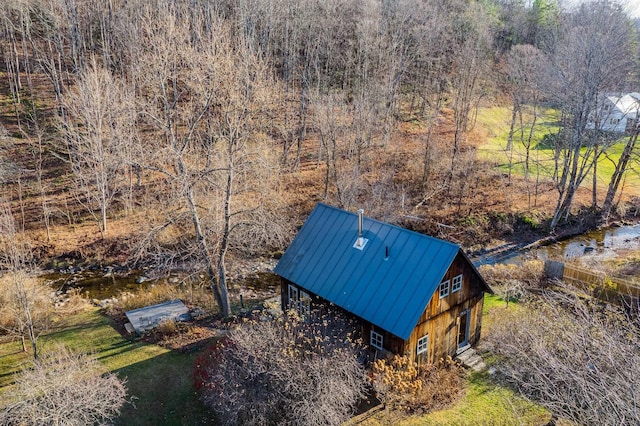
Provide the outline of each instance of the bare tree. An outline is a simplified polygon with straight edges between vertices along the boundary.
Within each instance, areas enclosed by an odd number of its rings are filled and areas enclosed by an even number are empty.
[[[0,424],[11,425],[35,424],[57,426],[69,425],[108,424],[119,414],[121,408],[126,401],[126,392],[125,382],[112,373],[104,373],[104,368],[92,357],[82,354],[76,354],[60,345],[45,354],[31,366],[16,374],[14,387],[11,392],[5,392],[0,395]]]
[[[558,192],[558,199],[550,225],[552,230],[563,220],[568,218],[575,194],[585,178],[596,164],[598,157],[598,146],[591,133],[587,132],[587,125],[596,108],[599,95],[606,90],[612,91],[623,84],[629,73],[633,58],[631,49],[632,33],[626,15],[619,4],[606,0],[583,3],[567,22],[553,60],[557,84],[549,86],[554,92],[553,96],[559,103],[563,115],[562,124],[563,130],[556,146],[556,188]]]
[[[96,219],[103,234],[107,232],[107,214],[118,193],[124,189],[128,170],[125,153],[129,152],[133,137],[133,130],[136,119],[132,95],[121,80],[115,77],[107,70],[99,66],[94,57],[90,66],[80,77],[75,87],[64,96],[64,106],[67,113],[66,118],[61,124],[76,185],[78,191],[77,198]]]
[[[577,295],[546,291],[525,306],[526,314],[521,311],[501,314],[487,339],[492,351],[499,356],[497,365],[501,378],[527,396],[539,402],[557,416],[568,419],[574,423],[606,425],[637,424],[640,419],[640,397],[637,390],[640,385],[640,355],[638,351],[638,322],[619,309],[583,299]]]
[[[529,20],[528,37],[532,43],[538,48],[547,53],[553,53],[558,44],[559,32],[562,11],[558,0],[534,0],[529,13]]]
[[[253,425],[339,425],[348,419],[353,412],[355,405],[364,394],[365,379],[364,370],[357,357],[358,347],[350,339],[344,321],[335,319],[331,316],[309,323],[291,316],[287,319],[248,322],[232,330],[227,338],[203,363],[205,367],[201,374],[205,402],[215,410],[224,424]]]
[[[7,273],[0,278],[0,329],[22,340],[23,351],[27,351],[26,340],[30,342],[31,349],[34,359],[39,357],[39,347],[38,340],[41,333],[48,328],[53,307],[49,294],[50,290],[39,282],[38,278],[30,275],[24,271],[20,270]]]
[[[264,63],[243,38],[234,39],[227,25],[221,24],[206,44],[194,41],[189,23],[183,20],[187,11],[167,5],[158,15],[149,12],[145,34],[148,49],[140,59],[140,72],[136,77],[141,93],[144,120],[154,131],[145,134],[145,155],[140,160],[140,165],[163,178],[172,204],[149,234],[152,238],[170,226],[177,227],[182,234],[190,221],[193,231],[182,238],[184,254],[196,259],[203,265],[212,286],[221,314],[230,316],[231,308],[226,276],[225,260],[229,249],[252,249],[269,246],[287,238],[285,216],[279,214],[280,205],[274,191],[279,169],[268,138],[264,133],[270,77]]]
[[[529,183],[531,159],[531,148],[539,114],[540,103],[545,80],[544,68],[547,62],[545,55],[532,45],[517,45],[512,47],[507,57],[509,89],[512,99],[512,112],[506,148],[508,152],[510,165],[509,172],[509,181],[511,177],[511,169],[513,161],[513,145],[514,139],[518,140],[525,149],[524,168],[524,176],[525,182]],[[531,188],[527,184],[527,192],[529,208],[531,207]],[[529,113],[531,118],[524,118],[525,113]]]
[[[454,135],[450,169],[445,183],[450,186],[456,170],[460,169],[459,156],[463,147],[467,132],[473,122],[473,113],[480,99],[483,75],[487,67],[490,30],[483,7],[478,3],[472,3],[468,5],[461,5],[463,13],[455,19],[464,20],[465,24],[459,26],[458,31],[453,35],[455,48],[457,53],[453,58],[453,67],[455,71],[452,80],[453,99],[452,105],[454,120]]]
[[[638,137],[640,133],[640,127],[636,125],[628,138],[623,151],[619,159],[615,164],[615,168],[611,178],[601,212],[601,220],[606,223],[609,219],[610,214],[613,207],[616,194],[618,194],[622,180],[628,170],[629,164],[635,154]]]
[[[22,339],[23,350],[26,350],[26,339],[30,341],[33,358],[38,359],[38,339],[41,332],[48,326],[52,305],[47,289],[31,272],[31,254],[29,242],[16,231],[14,219],[6,202],[0,205],[0,267],[6,271],[0,278],[0,328]]]

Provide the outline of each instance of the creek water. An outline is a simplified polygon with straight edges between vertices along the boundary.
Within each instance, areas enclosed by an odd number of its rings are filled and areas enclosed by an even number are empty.
[[[481,256],[473,260],[476,266],[484,264],[519,264],[528,259],[535,258],[546,260],[556,260],[560,261],[585,257],[596,257],[601,259],[615,257],[620,252],[627,250],[640,250],[640,224],[601,228],[546,245],[527,250],[516,249],[490,256]]]
[[[597,254],[602,257],[613,256],[618,252],[625,250],[636,250],[640,249],[640,224],[624,226],[591,231],[569,239],[536,249],[536,254],[540,257],[546,259],[554,259],[558,260],[575,258],[590,254]]]
[[[528,250],[519,250],[517,247],[495,255],[479,257],[473,260],[476,265],[501,263],[508,264],[519,264],[527,259],[536,258],[540,259],[565,260],[589,256],[601,258],[614,257],[620,252],[626,250],[640,250],[640,224],[636,224],[595,230],[547,245]],[[132,292],[151,285],[159,281],[141,280],[141,271],[132,271],[126,274],[118,274],[102,270],[70,273],[62,273],[58,272],[45,274],[43,278],[51,285],[52,289],[64,291],[74,288],[79,289],[81,295],[91,299],[104,299],[116,297],[123,292]],[[242,293],[259,292],[277,293],[280,282],[278,277],[271,271],[259,271],[230,279],[230,287],[237,289]],[[178,278],[173,275],[162,279],[171,282],[179,282]]]
[[[145,288],[151,284],[149,281],[138,283],[140,275],[139,271],[135,271],[125,274],[114,274],[109,272],[99,271],[79,271],[74,273],[53,272],[49,272],[41,276],[49,285],[53,290],[65,292],[73,289],[77,289],[81,295],[89,299],[105,299],[116,297],[123,292],[132,292],[141,288]]]
[[[53,290],[65,292],[71,289],[77,289],[81,295],[89,299],[97,299],[101,300],[119,296],[122,292],[134,292],[148,287],[160,282],[167,282],[177,284],[184,279],[177,274],[171,274],[170,276],[153,280],[144,277],[141,271],[131,271],[125,274],[115,274],[111,272],[99,271],[78,271],[72,273],[52,272],[47,273],[41,276],[50,286]],[[248,275],[230,279],[229,284],[232,289],[237,289],[246,295],[263,292],[275,293],[279,291],[280,278],[271,271],[259,271]]]

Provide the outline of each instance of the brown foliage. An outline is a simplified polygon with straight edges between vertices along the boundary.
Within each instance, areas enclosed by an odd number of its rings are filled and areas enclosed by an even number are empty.
[[[223,341],[204,358],[199,360],[196,372],[197,385],[204,388],[203,397],[206,404],[214,409],[223,424],[254,425],[340,425],[349,418],[359,400],[363,397],[365,384],[364,370],[358,359],[359,346],[352,342],[346,329],[338,322],[328,317],[315,322],[308,322],[290,316],[273,320],[251,320],[232,330],[227,338]]]
[[[436,364],[429,364],[418,367],[405,356],[396,355],[389,360],[379,359],[374,362],[371,373],[370,380],[378,398],[384,403],[386,407],[411,412],[426,412],[444,407],[457,399],[461,394],[463,387],[463,379],[461,375],[461,367],[449,357],[445,360],[441,359]]]
[[[576,424],[593,424],[604,425],[637,424],[640,418],[637,408],[640,401],[636,390],[640,385],[639,325],[637,318],[630,318],[617,308],[557,292],[547,291],[525,305],[526,313],[521,310],[510,313],[506,311],[497,318],[487,342],[492,351],[498,356],[497,366],[502,379],[525,395],[539,402],[555,415],[569,419]]]
[[[510,264],[482,265],[479,270],[490,285],[501,285],[510,280],[517,280],[528,286],[536,286],[543,280],[544,274],[544,262],[540,260],[525,261],[518,265]]]
[[[160,283],[149,287],[139,289],[133,292],[129,292],[120,295],[116,303],[107,306],[107,312],[110,316],[115,317],[124,312],[177,299],[181,299],[184,303],[197,306],[203,309],[214,308],[215,302],[213,295],[206,286],[197,284],[179,285],[168,283]]]
[[[544,262],[540,260],[523,261],[520,265],[509,264],[484,265],[479,268],[483,276],[496,292],[502,296],[508,302],[511,300],[518,300],[527,296],[529,290],[541,288],[545,280],[544,273]]]
[[[39,331],[46,328],[49,324],[53,306],[48,295],[50,289],[44,285],[37,279],[21,271],[10,273],[0,277],[0,330],[7,331],[11,334],[22,335],[26,337],[27,329],[32,326]]]

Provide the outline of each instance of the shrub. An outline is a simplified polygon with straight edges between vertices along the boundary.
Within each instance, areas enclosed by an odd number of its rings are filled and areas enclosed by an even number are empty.
[[[640,386],[640,355],[638,351],[640,331],[638,319],[630,316],[623,310],[612,305],[605,305],[570,293],[568,288],[564,287],[562,292],[545,291],[523,306],[527,313],[506,311],[496,319],[489,336],[485,341],[488,347],[496,356],[498,377],[526,396],[537,401],[557,416],[568,419],[572,424],[607,425],[638,424],[640,400],[637,390]]]
[[[481,273],[490,285],[503,286],[508,284],[514,280],[519,281],[523,287],[537,287],[544,281],[544,262],[540,260],[523,261],[520,265],[507,264],[483,265],[480,268]]]
[[[340,321],[334,321],[329,317],[313,322],[307,323],[293,316],[272,320],[248,320],[235,329],[203,358],[199,359],[195,373],[196,387],[201,388],[205,403],[216,411],[221,424],[254,425],[339,425],[348,419],[363,396],[366,382],[363,368],[358,359],[360,347],[350,339],[349,332]]]
[[[161,335],[166,336],[170,336],[175,334],[178,332],[178,328],[176,322],[172,320],[167,320],[160,322],[156,328],[154,329]]]
[[[373,364],[370,379],[377,396],[385,405],[385,407],[411,412],[424,412],[441,408],[455,401],[461,393],[463,388],[463,381],[461,373],[461,367],[449,357],[445,360],[441,359],[436,364],[429,364],[418,367],[405,356],[395,356],[389,360],[383,359],[376,360]]]
[[[528,227],[533,230],[537,229],[540,225],[539,221],[536,217],[523,214],[523,215],[518,218],[520,222]]]
[[[96,359],[87,355],[74,353],[62,345],[46,353],[31,366],[26,367],[15,375],[15,385],[10,392],[5,392],[0,395],[0,425],[79,425],[110,424],[112,419],[116,418],[126,401],[126,389],[125,382],[112,373],[107,373]]]
[[[63,315],[67,316],[82,312],[86,310],[91,306],[90,302],[86,298],[81,295],[81,289],[75,288],[69,290],[66,295],[67,299],[65,303],[55,309],[58,315]]]

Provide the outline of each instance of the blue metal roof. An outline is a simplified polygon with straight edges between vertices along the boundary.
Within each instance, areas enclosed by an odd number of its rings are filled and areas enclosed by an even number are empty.
[[[353,247],[358,235],[358,219],[356,214],[323,204],[318,203],[274,270],[280,276],[405,340],[409,337],[425,308],[460,249],[458,245],[365,217],[363,221],[363,237],[368,241],[362,250]],[[385,259],[387,246],[389,250],[389,257]]]

